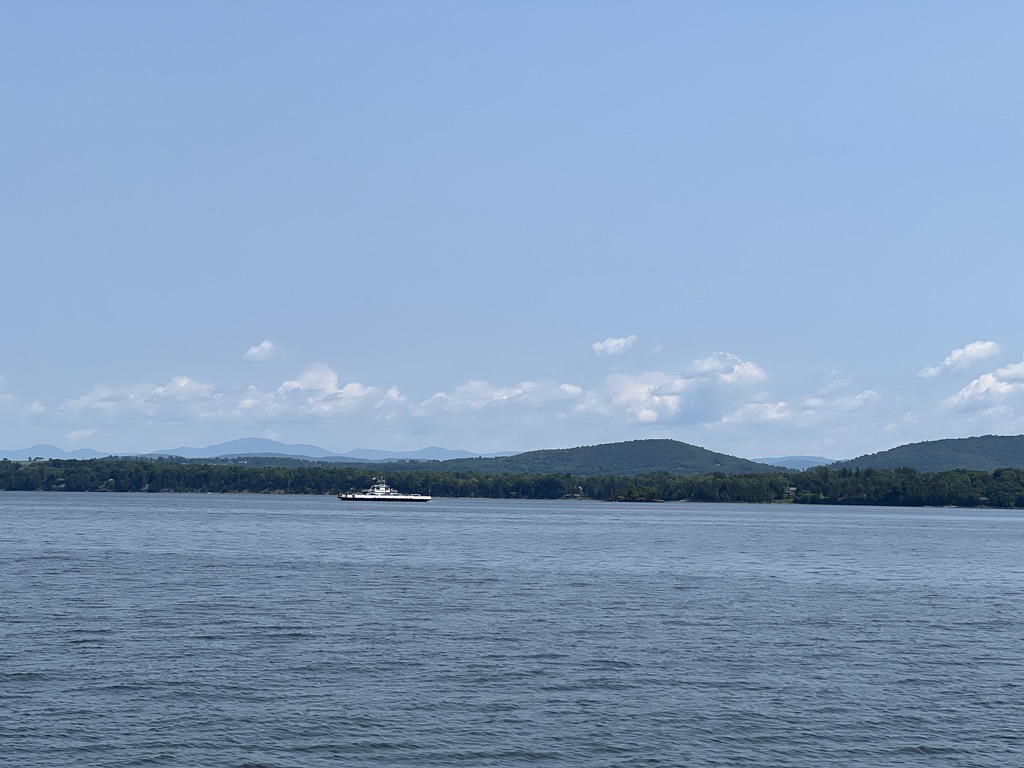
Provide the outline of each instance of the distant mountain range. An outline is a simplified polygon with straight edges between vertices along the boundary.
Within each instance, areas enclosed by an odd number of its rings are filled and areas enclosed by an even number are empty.
[[[389,451],[366,449],[357,449],[344,454],[338,454],[310,444],[288,444],[264,438],[244,438],[219,444],[202,447],[182,447],[155,451],[144,454],[116,454],[121,456],[158,457],[176,456],[189,459],[216,458],[233,458],[249,456],[272,456],[324,461],[369,462],[413,460],[423,461],[478,457],[482,455],[468,451],[429,447],[414,451]],[[49,444],[38,444],[29,448],[17,450],[0,451],[0,459],[24,461],[32,458],[55,459],[81,459],[100,458],[110,455],[90,449],[81,449],[66,451]],[[510,453],[488,455],[512,455]]]
[[[101,458],[107,455],[91,449],[79,449],[69,452],[48,444],[38,444],[28,448],[17,450],[0,451],[0,459],[8,459],[14,461],[24,461],[34,458],[49,459],[53,458],[66,459],[84,459]]]
[[[475,457],[481,455],[467,451],[430,447],[414,451],[389,451],[366,449],[357,449],[344,454],[337,454],[313,445],[303,444],[287,444],[263,438],[245,438],[202,448],[181,447],[147,454],[153,456],[180,456],[184,458],[232,458],[250,456],[282,456],[333,461],[367,461],[371,462],[405,460],[425,461]]]
[[[773,466],[782,467],[797,470],[802,470],[817,466],[827,465],[835,463],[838,460],[815,456],[787,456],[785,457],[759,458],[752,459],[752,461]]]
[[[153,451],[145,456],[179,456],[185,458],[211,458],[232,457],[246,455],[272,455],[319,459],[337,455],[331,452],[314,445],[304,444],[287,444],[265,438],[245,438],[200,448],[190,447],[182,447]]]
[[[309,444],[288,444],[260,438],[247,438],[200,448],[183,447],[146,454],[138,458],[177,457],[192,459],[229,459],[255,456],[321,462],[398,464],[410,470],[409,463],[425,462],[425,469],[490,473],[543,473],[587,475],[630,475],[654,472],[681,474],[703,474],[708,473],[745,474],[800,470],[822,465],[838,469],[893,469],[908,467],[924,473],[961,469],[991,471],[1005,467],[1024,468],[1024,436],[987,436],[914,443],[840,462],[816,456],[794,456],[749,460],[715,452],[674,440],[640,440],[572,448],[486,455],[435,447],[400,452],[360,449],[340,455]],[[13,451],[0,451],[0,458],[24,461],[33,458],[79,459],[101,458],[107,455],[88,448],[67,452],[49,444]]]

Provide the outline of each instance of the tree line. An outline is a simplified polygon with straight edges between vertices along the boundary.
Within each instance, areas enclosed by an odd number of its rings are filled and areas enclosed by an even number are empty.
[[[820,467],[800,472],[732,476],[718,472],[700,475],[682,475],[660,472],[632,476],[578,475],[567,473],[477,473],[411,469],[387,472],[388,483],[405,492],[457,498],[551,499],[580,498],[613,501],[685,501],[767,503],[777,502],[866,505],[986,507],[1024,509],[1024,469],[999,469],[993,472],[961,470],[923,474],[914,470],[836,469]],[[327,495],[369,487],[381,468],[314,464],[303,466],[264,466],[108,458],[86,460],[0,461],[0,490],[13,491],[277,493]]]

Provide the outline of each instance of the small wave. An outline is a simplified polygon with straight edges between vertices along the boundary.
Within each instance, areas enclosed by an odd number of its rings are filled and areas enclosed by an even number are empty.
[[[153,686],[149,684],[140,683],[118,682],[100,686],[99,685],[98,690],[115,692],[126,691],[124,692],[135,691],[150,690]]]
[[[0,672],[0,683],[15,682],[40,681],[49,679],[47,675],[41,672]]]
[[[623,691],[641,687],[638,683],[604,678],[599,678],[575,683],[568,683],[540,686],[540,690],[552,692],[574,692],[597,691]]]
[[[963,752],[961,749],[950,746],[941,746],[922,744],[924,745],[908,746],[899,750],[899,754],[928,755],[934,755],[957,754]]]
[[[524,660],[557,660],[569,658],[568,654],[553,652],[539,652],[541,653],[529,654],[518,657]]]
[[[594,659],[585,663],[585,666],[592,669],[609,670],[624,670],[633,669],[638,666],[634,663],[620,660],[610,659]]]

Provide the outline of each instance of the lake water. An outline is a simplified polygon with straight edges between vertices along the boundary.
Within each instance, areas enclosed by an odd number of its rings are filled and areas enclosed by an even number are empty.
[[[1014,766],[1024,765],[1024,518],[1018,512],[679,504],[654,505],[438,499],[428,505],[350,505],[325,497],[0,493],[0,764],[7,766],[539,766]]]

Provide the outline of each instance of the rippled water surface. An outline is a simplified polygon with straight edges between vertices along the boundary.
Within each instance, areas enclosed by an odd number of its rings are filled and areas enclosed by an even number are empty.
[[[436,500],[428,505],[350,505],[323,497],[5,493],[0,495],[0,759],[3,766],[760,766],[1022,766],[1024,755],[1024,516],[1010,512],[766,506]]]

